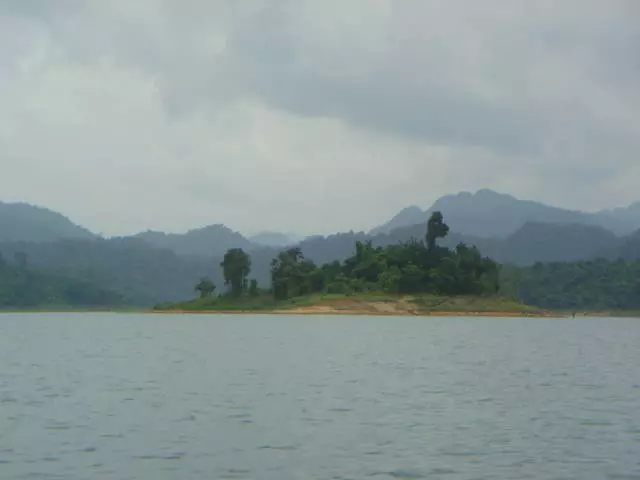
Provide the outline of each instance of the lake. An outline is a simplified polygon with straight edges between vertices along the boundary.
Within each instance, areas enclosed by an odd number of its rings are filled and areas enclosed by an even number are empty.
[[[640,319],[579,318],[575,319],[528,319],[234,315],[202,316],[115,314],[0,314],[0,479],[12,479],[278,479],[558,479],[640,479]]]

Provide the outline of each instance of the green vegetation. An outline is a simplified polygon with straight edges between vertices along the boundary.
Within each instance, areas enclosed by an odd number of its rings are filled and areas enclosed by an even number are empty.
[[[541,308],[565,311],[636,312],[640,309],[637,280],[640,255],[640,231],[623,237],[616,236],[638,227],[639,206],[623,211],[627,224],[623,229],[606,223],[616,211],[603,216],[562,211],[486,191],[445,197],[426,212],[416,207],[408,209],[378,233],[350,232],[306,238],[292,247],[262,247],[222,225],[212,225],[180,235],[148,232],[132,237],[104,239],[76,225],[60,214],[25,204],[0,204],[0,252],[9,267],[0,276],[0,308],[63,308],[119,304],[137,308],[179,301],[196,295],[206,302],[286,308],[290,304],[333,301],[368,302],[371,296],[387,296],[395,302],[406,302],[408,297],[464,298],[465,306],[472,297],[486,302],[495,297],[513,298]],[[437,211],[446,213],[447,224]]]
[[[470,296],[443,296],[432,294],[392,295],[376,292],[349,294],[316,293],[284,300],[276,300],[270,293],[264,293],[256,297],[245,296],[238,298],[232,298],[228,296],[201,298],[191,301],[167,305],[160,305],[155,308],[159,311],[196,312],[258,312],[325,313],[407,315],[454,314],[530,315],[540,315],[545,313],[534,307],[524,305],[516,300],[496,297]]]
[[[338,299],[356,297],[361,301],[381,301],[375,297],[383,293],[387,298],[406,303],[407,310],[431,311],[440,304],[443,309],[453,306],[459,308],[461,304],[447,303],[443,297],[495,297],[499,288],[499,271],[496,263],[480,254],[477,248],[460,243],[453,249],[438,246],[437,241],[446,237],[450,231],[440,212],[433,212],[427,224],[425,241],[413,240],[405,243],[383,247],[374,247],[370,241],[355,241],[355,254],[342,262],[336,261],[319,266],[304,256],[300,248],[294,247],[280,252],[270,263],[271,287],[268,292],[260,292],[256,281],[246,282],[251,269],[250,256],[241,249],[228,249],[221,264],[228,292],[212,298],[211,280],[203,279],[195,288],[200,294],[199,300],[174,305],[168,308],[184,310],[246,310],[279,309],[331,300],[327,295],[338,295]],[[508,306],[521,310],[522,305],[512,302]],[[503,302],[495,307],[500,312],[505,308]],[[464,305],[472,303],[466,299]]]
[[[182,257],[171,251],[151,247],[142,240],[126,238],[87,240],[63,240],[52,242],[13,242],[0,244],[0,255],[14,263],[15,254],[22,252],[28,255],[29,268],[51,276],[72,279],[82,283],[88,283],[119,294],[127,306],[148,308],[161,302],[178,301],[192,296],[195,280],[210,275],[216,285],[222,285],[223,279],[215,266],[220,262],[210,257]]]
[[[211,297],[216,289],[215,285],[209,278],[205,277],[196,285],[195,290],[199,292],[201,299]]]
[[[92,283],[34,271],[27,268],[27,255],[16,255],[15,264],[10,264],[0,255],[0,309],[34,309],[41,308],[56,309],[73,307],[78,308],[91,308],[118,307],[124,305],[124,299],[118,294],[101,288]]]
[[[545,308],[571,311],[576,310],[606,311],[615,310],[640,310],[640,261],[628,262],[621,260],[610,261],[602,259],[592,261],[570,262],[561,262],[544,264],[538,263],[528,268],[503,267],[501,272],[502,294],[519,298],[523,302]]]
[[[386,247],[374,247],[370,241],[355,243],[355,254],[341,263],[336,261],[318,267],[304,256],[299,248],[291,248],[280,253],[271,263],[271,282],[274,299],[281,300],[302,296],[318,292],[348,294],[372,292],[383,292],[391,294],[433,293],[443,295],[495,295],[499,289],[497,264],[486,257],[482,257],[478,249],[461,243],[452,249],[437,246],[437,239],[446,237],[449,230],[440,212],[434,212],[429,220],[424,242],[415,240]]]
[[[232,248],[225,253],[223,260],[220,264],[222,268],[225,282],[230,288],[230,294],[235,297],[241,296],[247,289],[247,277],[251,268],[251,263],[249,255],[240,248]]]

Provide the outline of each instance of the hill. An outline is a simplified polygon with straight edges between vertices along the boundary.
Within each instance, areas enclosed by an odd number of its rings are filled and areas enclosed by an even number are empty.
[[[15,241],[47,242],[70,238],[83,239],[95,238],[96,236],[88,230],[75,224],[62,214],[43,208],[24,203],[8,203],[0,202],[0,242]]]
[[[264,231],[266,232],[260,232],[247,238],[254,246],[267,247],[282,247],[296,244],[301,240],[295,235],[284,234],[279,232]]]
[[[222,285],[221,273],[218,265],[209,257],[196,257],[180,256],[170,250],[154,248],[145,242],[137,239],[125,238],[126,239],[66,240],[45,243],[27,242],[0,243],[0,253],[7,259],[22,257],[27,266],[49,274],[91,283],[108,289],[122,296],[126,305],[139,306],[150,306],[165,301],[175,301],[192,296],[194,285],[198,279],[206,275],[211,276],[218,285]]]
[[[598,256],[609,259],[640,260],[640,229],[632,234],[620,239],[615,247],[601,250]]]
[[[626,210],[622,209],[616,213],[609,212],[589,213],[559,208],[528,200],[521,200],[509,195],[499,193],[483,188],[475,193],[463,192],[453,195],[443,196],[421,215],[423,223],[433,211],[441,211],[452,230],[462,234],[483,237],[496,237],[503,238],[513,233],[528,222],[564,224],[580,224],[596,226],[608,229],[617,234],[627,234],[640,227],[640,222],[632,214],[623,214],[622,211],[636,211],[632,208]],[[371,234],[389,233],[395,228],[409,226],[420,216],[418,207],[410,207],[401,212],[388,222],[371,230]]]
[[[426,222],[427,216],[425,212],[417,206],[413,205],[403,209],[385,224],[374,228],[369,231],[369,235],[374,236],[387,233],[399,228],[420,224],[424,224]]]
[[[531,267],[518,269],[511,267],[503,267],[501,274],[501,294],[516,297],[528,304],[551,309],[576,310],[587,310],[604,312],[613,311],[640,311],[640,261],[630,262],[622,260],[611,261],[604,259],[586,261],[546,263],[538,263]]]
[[[256,246],[239,233],[232,230],[221,224],[217,224],[191,230],[184,234],[166,233],[153,231],[149,231],[138,234],[132,237],[143,241],[154,247],[171,250],[177,254],[182,255],[216,256],[224,254],[229,248],[242,248],[246,250],[251,250],[256,248]]]
[[[575,261],[593,258],[597,256],[604,250],[614,248],[621,241],[613,233],[601,227],[581,224],[563,224],[528,222],[503,241],[497,240],[495,246],[491,250],[490,255],[498,261],[518,265],[531,265],[537,262]]]
[[[25,265],[12,265],[0,255],[0,309],[49,308],[83,308],[116,307],[125,306],[125,300],[121,295],[88,281],[65,277],[61,275],[49,274],[26,268]]]
[[[640,229],[640,202],[636,202],[629,206],[606,210],[599,211],[597,215],[604,217],[614,218],[620,221],[625,222],[631,225],[636,229]]]

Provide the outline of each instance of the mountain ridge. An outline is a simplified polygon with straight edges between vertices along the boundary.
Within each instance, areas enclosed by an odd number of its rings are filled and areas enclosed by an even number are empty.
[[[499,193],[489,189],[480,189],[474,193],[468,192],[461,192],[440,197],[428,209],[424,210],[422,224],[434,210],[442,212],[452,230],[460,233],[484,237],[499,237],[504,238],[513,233],[529,221],[566,224],[583,224],[603,227],[619,235],[629,234],[640,227],[640,202],[614,211],[604,210],[594,213],[565,209],[530,200],[522,200],[508,194]],[[406,207],[384,224],[373,228],[368,232],[373,234],[390,233],[394,228],[410,226],[412,221],[420,216],[415,207]],[[411,215],[406,214],[407,208],[411,209]],[[635,213],[638,209],[637,220]]]
[[[0,201],[0,241],[17,241],[27,239],[31,241],[44,242],[59,240],[65,238],[98,238],[98,236],[87,229],[74,223],[67,216],[44,207],[33,205],[23,202],[10,203]]]

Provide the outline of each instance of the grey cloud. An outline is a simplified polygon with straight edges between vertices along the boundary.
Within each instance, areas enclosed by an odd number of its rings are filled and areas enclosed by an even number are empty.
[[[615,187],[635,178],[640,135],[640,69],[636,53],[640,48],[640,8],[634,0],[447,1],[415,0],[276,0],[206,1],[202,0],[20,1],[0,0],[0,21],[5,27],[0,53],[11,60],[0,67],[0,83],[16,102],[7,110],[22,121],[0,117],[0,148],[29,158],[55,151],[78,171],[108,155],[127,158],[119,167],[104,168],[113,178],[126,177],[132,165],[155,180],[147,185],[155,202],[162,202],[172,195],[176,202],[152,226],[185,229],[187,222],[239,221],[242,226],[271,227],[269,220],[287,230],[324,231],[352,226],[364,228],[408,203],[427,204],[440,194],[461,189],[491,187],[572,207],[593,208],[637,200],[635,191]],[[94,218],[61,194],[39,192],[32,197],[43,202],[51,198],[85,218]],[[50,118],[95,112],[101,122],[63,126]],[[106,230],[132,229],[153,211],[151,204],[138,218],[133,211],[125,227],[114,213]],[[74,133],[104,145],[105,153],[92,156],[91,145],[73,145]],[[26,108],[31,88],[56,99]],[[132,110],[131,115],[114,113],[108,106],[120,97]],[[26,140],[30,134],[45,137],[49,152],[41,152]],[[369,207],[347,212],[341,205],[356,197]],[[304,210],[319,219],[287,224],[287,217],[305,218]],[[365,185],[345,178],[345,171],[368,178]],[[21,137],[2,136],[3,127]],[[100,78],[123,83],[107,85]]]

